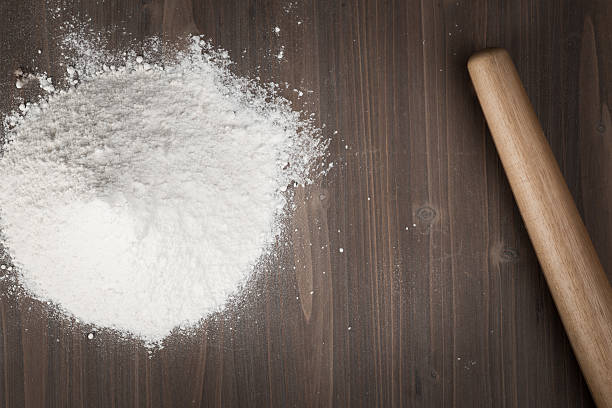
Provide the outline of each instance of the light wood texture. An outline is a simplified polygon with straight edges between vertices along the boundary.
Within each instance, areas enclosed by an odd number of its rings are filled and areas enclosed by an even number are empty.
[[[596,403],[600,407],[612,408],[612,290],[584,225],[510,56],[505,49],[485,49],[470,58],[468,68],[489,127],[528,232],[572,346]]]

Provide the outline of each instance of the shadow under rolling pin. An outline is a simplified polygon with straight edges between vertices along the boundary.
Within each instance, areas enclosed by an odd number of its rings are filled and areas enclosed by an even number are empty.
[[[510,56],[504,49],[486,49],[473,55],[468,62],[468,69],[495,144],[548,285],[577,359],[596,403],[601,408],[612,408],[612,289],[603,269],[560,170],[533,109]]]

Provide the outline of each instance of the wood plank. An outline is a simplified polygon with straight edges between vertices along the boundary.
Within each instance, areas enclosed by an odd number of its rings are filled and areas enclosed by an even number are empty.
[[[61,406],[79,407],[268,406],[398,407],[425,406],[593,406],[537,263],[471,87],[465,65],[469,54],[485,46],[505,46],[511,53],[609,277],[612,271],[611,151],[612,4],[604,0],[441,1],[391,0],[103,0],[61,1],[7,0],[0,2],[0,111],[5,114],[21,99],[35,96],[15,89],[12,71],[18,67],[58,74],[55,8],[62,5],[61,18],[90,16],[96,29],[117,25],[137,40],[156,33],[170,38],[189,31],[201,33],[231,54],[236,73],[289,84],[287,95],[298,107],[313,113],[331,140],[330,152],[337,165],[324,180],[297,193],[297,212],[288,225],[289,245],[280,245],[249,285],[246,292],[192,336],[171,335],[164,349],[150,354],[138,344],[122,341],[103,331],[88,341],[88,327],[58,318],[46,306],[9,291],[9,284],[0,281],[0,407]],[[126,36],[114,35],[112,45],[120,48]],[[298,100],[292,88],[312,90]],[[284,60],[275,56],[284,45]]]

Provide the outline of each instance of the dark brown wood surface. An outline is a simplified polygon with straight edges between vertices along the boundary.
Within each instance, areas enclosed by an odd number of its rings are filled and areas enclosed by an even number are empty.
[[[465,63],[472,52],[487,46],[505,46],[512,55],[610,279],[612,268],[612,122],[609,104],[612,96],[612,3],[605,0],[438,1],[394,0],[1,0],[0,5],[0,105],[4,113],[32,94],[15,89],[13,72],[17,67],[59,74],[56,28],[63,19],[89,19],[96,30],[119,27],[112,36],[113,47],[159,33],[170,39],[188,32],[200,33],[230,52],[237,73],[313,91],[295,103],[324,123],[335,168],[316,185],[296,191],[297,211],[287,223],[288,245],[279,244],[274,258],[265,261],[246,291],[193,335],[172,334],[163,349],[149,352],[136,342],[122,340],[104,330],[88,341],[88,327],[60,318],[48,307],[0,285],[0,407],[314,407],[453,407],[589,407],[593,404],[551,300],[469,82]],[[284,45],[284,60],[275,56]]]

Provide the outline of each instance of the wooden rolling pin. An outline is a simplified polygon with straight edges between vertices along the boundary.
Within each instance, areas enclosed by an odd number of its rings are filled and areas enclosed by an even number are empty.
[[[468,62],[468,69],[494,141],[531,240],[573,349],[598,408],[612,408],[612,289],[603,269],[556,161],[509,54],[504,49],[487,49],[473,55]]]

